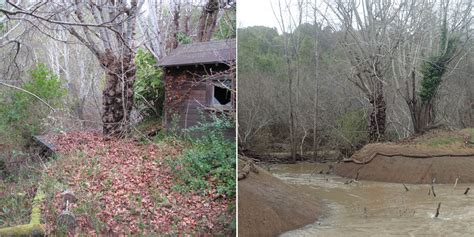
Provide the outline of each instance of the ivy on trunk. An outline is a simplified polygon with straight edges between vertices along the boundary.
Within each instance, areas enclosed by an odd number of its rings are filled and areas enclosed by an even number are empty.
[[[440,48],[437,54],[430,57],[421,64],[421,72],[423,76],[421,82],[421,90],[416,96],[414,91],[411,99],[407,100],[408,105],[411,113],[411,117],[415,134],[416,133],[422,133],[436,124],[436,113],[434,104],[438,90],[442,82],[442,77],[446,71],[449,63],[454,57],[457,49],[458,41],[458,37],[450,37],[448,40],[448,34],[446,15],[445,15],[442,23],[440,42]],[[415,88],[415,75],[413,71],[411,75],[412,76],[413,90]]]

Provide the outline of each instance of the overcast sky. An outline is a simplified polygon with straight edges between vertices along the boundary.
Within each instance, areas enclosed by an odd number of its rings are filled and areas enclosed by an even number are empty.
[[[281,30],[277,20],[274,14],[273,9],[279,14],[279,0],[239,0],[237,3],[237,26],[240,28],[252,26],[265,26],[275,28],[280,32]],[[285,18],[285,22],[289,21],[288,9],[287,9],[285,4],[288,3],[290,8],[293,15],[297,15],[298,9],[296,0],[280,0],[283,8],[283,14]],[[305,5],[303,9],[303,22],[313,22],[312,15],[313,17],[313,11],[312,7]],[[286,27],[290,26],[287,22]]]
[[[274,27],[278,28],[278,24],[273,13],[273,12],[271,7],[272,3],[275,9],[278,3],[278,0],[239,0],[237,3],[237,11],[238,27],[244,27],[260,25],[270,27]]]

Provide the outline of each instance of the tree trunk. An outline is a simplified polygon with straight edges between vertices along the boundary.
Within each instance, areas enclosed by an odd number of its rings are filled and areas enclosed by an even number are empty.
[[[415,134],[421,133],[425,132],[428,128],[434,125],[435,121],[435,116],[434,109],[432,101],[431,101],[424,103],[419,103],[417,102],[421,100],[416,100],[413,104],[412,106],[409,106],[411,115],[412,122]]]
[[[317,133],[317,127],[318,111],[318,107],[317,109],[318,104],[317,91],[315,94],[315,99],[313,123],[313,142],[312,146],[313,154],[313,160],[317,160],[318,157],[317,152],[318,148]]]
[[[435,113],[433,103],[433,99],[423,103],[421,98],[417,92],[416,94],[416,87],[415,72],[414,69],[411,73],[411,96],[410,92],[408,80],[406,82],[406,95],[405,99],[409,109],[413,126],[414,132],[416,134],[423,133],[428,128],[434,124],[435,120]]]
[[[385,132],[386,126],[386,103],[383,94],[383,83],[378,80],[374,82],[375,86],[375,89],[371,96],[370,95],[369,101],[371,105],[371,109],[369,117],[369,137],[370,141],[378,141],[383,138]]]
[[[313,148],[312,146],[313,154],[313,160],[317,160],[318,156],[317,152],[318,150],[317,129],[317,122],[319,117],[318,104],[318,95],[319,97],[318,90],[318,83],[317,81],[315,82],[316,86],[316,91],[314,95],[314,107],[313,126]]]
[[[295,136],[295,119],[294,112],[293,91],[293,80],[291,68],[291,62],[289,58],[289,56],[286,56],[287,69],[288,77],[288,82],[289,104],[289,110],[290,134],[290,145],[291,161],[296,164],[296,158],[297,146]],[[288,50],[284,53],[288,54]]]
[[[205,41],[209,41],[211,38],[217,23],[217,17],[219,10],[219,4],[218,0],[208,0],[208,1],[204,7],[203,7],[201,15],[199,21],[197,36],[197,41],[201,42]]]
[[[172,28],[172,32],[171,36],[169,40],[169,44],[168,49],[173,49],[177,48],[179,43],[178,40],[178,33],[180,29],[180,5],[176,5],[174,10],[173,13],[173,18],[172,16],[173,23]]]
[[[105,88],[103,91],[103,113],[102,117],[103,125],[103,132],[106,137],[122,137],[126,136],[130,129],[129,127],[130,121],[130,115],[133,105],[133,99],[134,93],[133,86],[135,79],[135,66],[133,61],[133,57],[129,57],[129,59],[123,59],[118,65],[117,60],[110,64],[105,64],[107,71]]]

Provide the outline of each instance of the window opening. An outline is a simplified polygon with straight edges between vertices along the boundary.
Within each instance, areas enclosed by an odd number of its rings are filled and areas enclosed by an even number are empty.
[[[231,92],[229,89],[221,87],[214,85],[214,89],[213,104],[218,105],[225,105],[230,106],[231,104]]]

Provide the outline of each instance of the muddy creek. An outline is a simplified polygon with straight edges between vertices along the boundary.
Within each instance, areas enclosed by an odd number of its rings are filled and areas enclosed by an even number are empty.
[[[327,164],[300,163],[291,165],[271,165],[270,170],[275,176],[292,185],[299,185],[323,200],[326,207],[326,215],[317,222],[296,230],[286,232],[281,236],[403,236],[474,236],[474,190],[469,191],[468,195],[463,195],[467,187],[474,188],[474,184],[466,184],[458,183],[454,189],[454,184],[434,184],[435,197],[430,190],[432,185],[421,185],[407,184],[408,192],[402,184],[365,181],[361,181],[345,184],[348,180],[339,176],[319,174],[319,170],[327,170]],[[438,204],[441,203],[439,218],[434,218]]]

